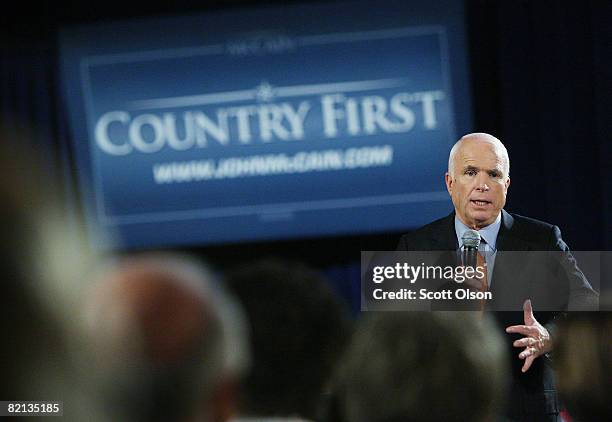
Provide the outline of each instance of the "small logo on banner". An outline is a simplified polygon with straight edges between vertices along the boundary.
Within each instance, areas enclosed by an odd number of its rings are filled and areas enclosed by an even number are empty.
[[[239,56],[260,55],[285,53],[296,49],[297,43],[287,35],[271,32],[258,32],[245,34],[240,37],[227,42],[225,48],[228,55]]]

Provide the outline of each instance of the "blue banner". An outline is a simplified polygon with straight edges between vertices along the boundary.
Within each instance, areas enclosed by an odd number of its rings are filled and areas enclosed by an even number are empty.
[[[375,15],[371,4],[313,5],[288,8],[234,11],[216,15],[127,22],[67,29],[61,38],[64,87],[70,114],[81,189],[91,225],[115,232],[127,247],[198,244],[395,230],[419,225],[451,210],[443,179],[449,148],[470,125],[470,107],[460,2],[452,2],[439,13],[425,3],[408,7],[399,2],[377,2]]]

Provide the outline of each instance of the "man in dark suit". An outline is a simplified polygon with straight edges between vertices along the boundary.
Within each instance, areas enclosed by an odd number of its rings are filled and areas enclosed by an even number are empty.
[[[454,213],[401,237],[398,247],[400,251],[459,251],[463,246],[463,234],[468,230],[477,230],[481,238],[480,250],[486,258],[487,274],[485,288],[491,291],[494,300],[486,305],[489,309],[504,311],[494,313],[499,329],[508,333],[508,345],[515,355],[513,347],[524,349],[512,361],[512,380],[507,415],[513,421],[558,421],[559,408],[549,361],[556,318],[561,316],[563,310],[591,310],[597,308],[597,296],[576,264],[560,234],[558,227],[529,218],[510,214],[503,210],[510,182],[508,152],[500,140],[486,133],[475,133],[464,136],[453,147],[450,153],[448,171],[445,176],[446,185],[454,206]],[[536,309],[541,302],[549,312],[533,314],[532,299]],[[532,251],[548,251],[557,256],[550,256],[544,252]]]

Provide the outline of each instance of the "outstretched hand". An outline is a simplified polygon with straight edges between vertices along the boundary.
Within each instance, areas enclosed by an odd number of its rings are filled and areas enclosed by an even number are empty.
[[[526,348],[517,356],[525,361],[521,371],[524,373],[529,369],[536,358],[551,351],[552,347],[552,343],[549,332],[534,317],[531,302],[528,298],[523,304],[524,318],[524,325],[519,325],[511,326],[506,328],[506,333],[519,333],[525,335],[526,337],[514,341],[513,346],[519,348]]]

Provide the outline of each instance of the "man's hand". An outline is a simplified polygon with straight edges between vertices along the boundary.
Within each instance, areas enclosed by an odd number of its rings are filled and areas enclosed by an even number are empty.
[[[513,346],[518,348],[525,347],[525,349],[517,356],[521,359],[526,359],[522,369],[523,374],[531,367],[534,360],[541,355],[550,352],[552,348],[552,343],[549,332],[534,318],[533,312],[530,300],[526,300],[523,305],[524,317],[524,325],[519,325],[511,326],[506,328],[506,333],[519,333],[527,336],[514,342]]]

